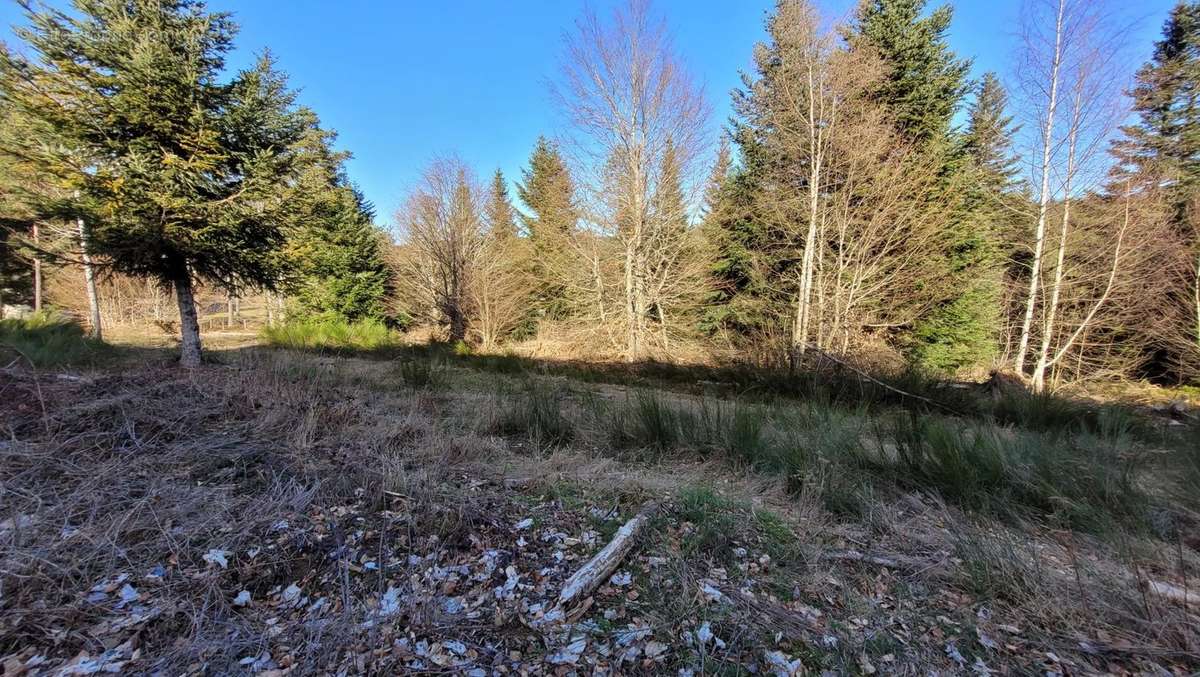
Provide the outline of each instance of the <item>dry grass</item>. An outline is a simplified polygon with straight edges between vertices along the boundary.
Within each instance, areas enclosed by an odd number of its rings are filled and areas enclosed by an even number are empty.
[[[805,464],[803,479],[736,455],[748,446],[842,448],[868,433],[852,411],[773,411],[760,423],[737,406],[675,395],[633,394],[556,377],[508,376],[437,366],[434,380],[422,368],[273,351],[244,351],[191,375],[154,365],[63,379],[51,373],[9,369],[0,378],[0,654],[12,669],[40,662],[45,671],[86,658],[109,660],[127,672],[226,673],[266,669],[347,672],[541,670],[579,634],[588,637],[579,665],[605,665],[627,673],[771,669],[772,660],[799,661],[808,670],[901,672],[970,670],[976,659],[991,669],[1022,673],[1051,669],[1074,672],[1200,668],[1199,610],[1164,600],[1145,586],[1146,579],[1196,587],[1200,571],[1192,524],[1176,520],[1158,537],[1119,530],[1093,536],[965,511],[918,487],[882,485],[851,473],[852,465]],[[605,585],[573,629],[540,629],[536,606],[643,501],[654,497],[671,505],[624,569],[631,582]],[[831,492],[852,490],[855,510],[833,510]],[[391,589],[403,591],[391,621],[378,622]],[[510,600],[503,594],[508,566],[524,581]],[[446,612],[452,601],[480,612],[474,617]],[[697,639],[703,626],[724,644]],[[242,590],[254,600],[246,607],[234,603]],[[226,553],[226,567],[212,561],[211,552]],[[467,654],[444,654],[457,641]],[[303,603],[287,598],[294,583]]]

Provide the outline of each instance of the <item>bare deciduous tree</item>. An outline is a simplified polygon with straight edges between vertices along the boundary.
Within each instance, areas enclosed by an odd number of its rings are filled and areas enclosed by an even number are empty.
[[[693,195],[702,182],[696,180],[708,128],[709,106],[675,54],[663,22],[654,16],[647,0],[632,0],[606,22],[590,11],[577,24],[567,42],[561,84],[554,90],[573,125],[575,149],[585,190],[586,217],[596,232],[589,237],[602,236],[620,245],[619,311],[606,317],[623,323],[623,356],[630,361],[643,358],[653,338],[651,322],[670,322],[669,304],[680,297],[676,293],[685,285],[702,286],[702,278],[682,279],[693,268],[687,264],[689,227],[680,228],[679,215],[654,209],[655,195],[664,188],[665,157],[671,152],[684,190]],[[593,294],[604,294],[605,283],[593,283]],[[599,241],[583,245],[583,251],[596,251]],[[684,196],[685,206],[698,203]],[[603,266],[597,266],[597,276],[604,275]],[[668,282],[680,286],[668,291]]]
[[[412,312],[446,324],[450,341],[460,341],[466,338],[471,310],[471,284],[476,274],[485,239],[481,209],[482,191],[467,166],[455,158],[442,158],[434,161],[426,171],[420,186],[414,190],[396,217],[400,233],[400,243],[396,256],[401,297]]]

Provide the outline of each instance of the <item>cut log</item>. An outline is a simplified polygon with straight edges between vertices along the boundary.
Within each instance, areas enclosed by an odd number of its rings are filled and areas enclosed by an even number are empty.
[[[564,612],[583,599],[610,577],[635,544],[637,537],[657,511],[658,507],[657,503],[648,503],[631,519],[620,527],[613,540],[566,581],[559,596],[556,608]]]
[[[1200,606],[1200,594],[1193,591],[1189,591],[1168,583],[1151,580],[1147,580],[1147,587],[1154,593],[1169,601],[1189,607]]]

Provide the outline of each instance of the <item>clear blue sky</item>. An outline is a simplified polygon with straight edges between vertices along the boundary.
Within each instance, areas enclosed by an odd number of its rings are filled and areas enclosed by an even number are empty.
[[[556,75],[562,37],[585,6],[583,0],[460,0],[449,2],[422,0],[209,0],[210,8],[232,12],[241,29],[230,67],[248,66],[255,53],[269,47],[301,93],[301,101],[317,111],[325,125],[340,132],[340,146],[354,154],[348,173],[378,208],[380,224],[388,222],[430,158],[455,152],[486,178],[498,167],[515,182],[538,134],[553,134],[561,123],[547,92],[547,79]],[[749,67],[753,44],[763,38],[763,19],[773,0],[658,0],[657,9],[667,16],[679,51],[706,88],[719,124],[729,116],[729,91],[739,85],[738,72]],[[1010,75],[1019,0],[952,0],[956,10],[950,41],[960,56],[973,58],[975,75],[988,70]],[[1146,59],[1174,0],[1140,0],[1130,16],[1128,68],[1131,72]],[[23,20],[19,8],[10,0],[0,0],[0,38],[13,42],[8,26]],[[854,0],[817,0],[827,17],[842,18],[854,7]],[[594,5],[603,10],[615,0],[595,0]]]

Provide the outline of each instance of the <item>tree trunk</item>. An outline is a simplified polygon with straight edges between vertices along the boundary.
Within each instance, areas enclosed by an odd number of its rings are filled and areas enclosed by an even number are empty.
[[[1193,289],[1195,317],[1196,324],[1195,329],[1196,333],[1195,337],[1196,343],[1196,348],[1200,351],[1200,255],[1198,255],[1196,260],[1195,281]]]
[[[95,278],[95,273],[90,253],[90,233],[83,218],[77,218],[77,225],[81,249],[81,257],[84,273],[86,292],[89,304],[91,328],[91,337],[97,340],[102,340],[102,328],[99,301]]]
[[[201,367],[201,342],[200,331],[190,275],[186,270],[174,283],[179,310],[181,337],[181,345],[180,366],[190,369]]]
[[[1053,123],[1057,106],[1058,85],[1062,54],[1063,22],[1065,6],[1065,0],[1059,0],[1056,19],[1054,51],[1050,76],[1051,80],[1042,140],[1041,181],[1038,220],[1035,235],[1034,256],[1023,324],[1018,347],[1014,362],[1014,370],[1022,376],[1025,372],[1025,359],[1028,348],[1040,281],[1047,215],[1050,197],[1050,167],[1053,148]]]
[[[33,258],[33,303],[35,311],[42,311],[42,263],[39,255],[35,254]],[[35,246],[40,246],[39,229],[38,225],[35,223],[32,228],[32,238]]]
[[[465,340],[466,334],[466,321],[460,301],[456,300],[451,303],[451,306],[448,310],[450,326],[450,332],[449,339],[451,343],[456,343]]]

